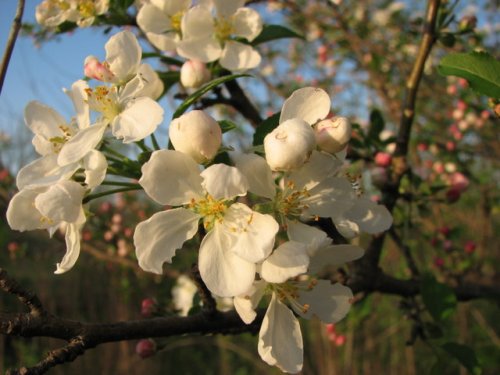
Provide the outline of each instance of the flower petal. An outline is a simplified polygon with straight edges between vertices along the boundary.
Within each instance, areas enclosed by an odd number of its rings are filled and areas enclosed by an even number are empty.
[[[20,231],[39,229],[46,229],[52,226],[53,224],[43,219],[42,214],[34,207],[34,201],[39,194],[47,190],[47,188],[39,188],[35,189],[24,189],[15,194],[10,201],[9,204],[6,215],[8,224],[12,229]]]
[[[216,224],[212,230],[206,235],[201,244],[199,252],[199,268],[201,276],[207,287],[214,294],[221,297],[233,297],[241,294],[249,290],[255,278],[255,264],[247,261],[228,250],[231,240],[223,230]]]
[[[63,222],[73,223],[76,222],[79,217],[82,205],[82,201],[85,191],[85,189],[78,182],[67,180],[58,182],[57,184],[51,186],[44,192],[39,194],[34,201],[36,209],[55,224]]]
[[[305,314],[303,311],[295,311],[304,318],[309,319],[313,316],[318,317],[323,323],[335,323],[344,318],[350,309],[353,296],[351,289],[338,283],[332,285],[329,280],[319,280],[312,290],[300,293],[299,303],[303,305],[309,305],[309,308]]]
[[[310,87],[295,90],[288,99],[286,99],[283,105],[280,117],[280,123],[293,118],[298,118],[303,120],[311,125],[315,124],[318,120],[323,119],[327,116],[330,111],[330,99],[327,93],[322,89]]]
[[[307,248],[305,244],[294,241],[287,241],[278,247],[262,264],[260,274],[263,279],[268,282],[277,284],[282,283],[293,277],[306,273],[309,263],[309,258],[307,254]]]
[[[73,103],[76,113],[76,118],[79,129],[83,129],[90,126],[90,119],[89,106],[87,100],[88,96],[85,90],[88,86],[87,82],[83,80],[79,80],[73,83],[70,90],[63,90],[71,99]]]
[[[316,215],[320,217],[331,217],[334,215],[339,215],[345,212],[353,206],[356,198],[350,183],[345,178],[330,177],[319,184],[309,191],[310,196],[302,200],[302,203],[308,206],[305,215],[309,214]]]
[[[60,263],[57,263],[56,268],[55,274],[61,274],[66,272],[70,270],[75,264],[78,259],[80,253],[81,243],[81,224],[70,224],[66,226],[65,240],[66,244],[66,253]]]
[[[174,15],[179,12],[181,12],[187,10],[190,6],[192,1],[190,0],[151,0],[151,3],[163,10],[166,14],[170,15]]]
[[[303,341],[299,323],[292,312],[288,307],[278,300],[274,292],[271,301],[263,320],[259,334],[258,349],[259,354],[264,361],[270,365],[279,367],[282,371],[290,373],[297,373],[302,369],[303,361]]]
[[[336,266],[361,258],[364,254],[364,249],[353,245],[346,244],[344,245],[331,245],[322,247],[318,249],[313,256],[311,256],[308,273],[311,274],[315,274],[321,271],[326,266]]]
[[[232,240],[231,251],[247,261],[255,263],[260,262],[266,258],[271,252],[274,245],[275,237],[279,229],[279,225],[271,215],[263,214],[253,211],[247,206],[241,203],[233,203],[225,213],[221,227]]]
[[[227,17],[233,15],[238,9],[239,8],[243,7],[245,3],[245,0],[213,0],[214,5],[216,9],[217,15],[219,17]]]
[[[64,144],[60,152],[57,160],[59,165],[63,166],[80,161],[88,152],[96,147],[101,141],[107,128],[106,124],[95,124],[78,132],[77,134]]]
[[[123,139],[123,143],[129,143],[141,140],[153,133],[162,121],[164,112],[162,107],[155,101],[148,97],[139,97],[139,98],[128,101],[125,108],[113,121],[111,125],[113,135],[119,139]]]
[[[193,199],[202,198],[204,193],[201,186],[203,180],[200,174],[199,168],[192,158],[180,152],[171,150],[160,150],[152,153],[149,161],[142,166],[142,176],[139,183],[150,197],[160,204],[180,205],[189,203]]]
[[[255,310],[264,294],[267,283],[262,280],[254,282],[250,290],[239,296],[234,297],[233,301],[235,309],[242,320],[247,324],[251,324],[257,315]]]
[[[255,154],[248,154],[238,153],[231,153],[231,159],[234,161],[235,165],[247,179],[249,186],[248,190],[251,192],[260,196],[272,199],[276,194],[276,186],[273,179],[271,170],[265,159]]]
[[[171,23],[167,13],[160,11],[161,7],[155,4],[147,3],[142,6],[137,15],[137,24],[145,33],[162,34],[172,29]]]
[[[142,50],[134,34],[126,30],[118,33],[111,37],[105,45],[106,55],[106,60],[109,65],[111,72],[116,76],[120,83],[127,81],[135,75],[141,61],[142,54]]]
[[[207,6],[197,5],[188,10],[182,19],[181,23],[181,27],[183,38],[183,40],[206,38],[209,38],[216,42],[212,37],[214,33],[214,20],[210,9]],[[179,50],[177,51],[181,56],[186,57]]]
[[[297,189],[301,189],[305,188],[309,190],[328,177],[332,177],[339,170],[342,165],[342,162],[338,160],[333,156],[324,152],[313,151],[308,161],[299,169],[291,173],[287,179],[287,181],[293,182]]]
[[[359,226],[360,230],[372,234],[383,232],[391,227],[393,219],[390,213],[385,206],[376,203],[367,198],[359,198],[354,205],[345,215],[346,219],[354,221]]]
[[[83,159],[83,167],[85,171],[85,183],[89,189],[91,189],[101,184],[104,179],[106,175],[107,167],[108,166],[106,158],[103,153],[96,150],[91,150]]]
[[[187,59],[194,60],[198,60],[205,63],[211,62],[219,59],[222,53],[222,49],[219,43],[210,36],[208,37],[202,37],[194,39],[184,39],[178,43],[177,47],[177,51],[179,55]]]
[[[313,256],[319,248],[330,245],[329,244],[333,241],[329,238],[328,238],[326,233],[319,229],[315,227],[297,221],[293,222],[287,222],[287,232],[289,240],[293,241],[297,241],[307,245],[307,252],[309,256]]]
[[[246,178],[237,168],[222,164],[215,164],[204,170],[201,174],[203,180],[202,185],[207,192],[214,198],[218,200],[223,198],[228,199],[234,198],[236,196],[245,196],[248,190],[248,182]]]
[[[162,267],[164,262],[171,262],[176,250],[181,248],[184,242],[191,238],[197,233],[200,216],[190,211],[183,208],[179,208],[161,212],[155,214],[149,219],[138,224],[135,230],[134,237],[134,243],[136,250],[136,255],[140,266],[143,270],[159,274],[163,272]]]
[[[224,48],[221,54],[219,63],[223,67],[233,72],[242,71],[257,67],[261,61],[261,56],[252,46],[233,41],[226,41]]]
[[[61,168],[57,163],[58,154],[49,154],[47,155],[35,160],[22,168],[18,173],[16,180],[17,188],[21,190],[28,186],[45,186],[54,184],[63,179],[69,179],[78,168],[78,163],[69,164]]]
[[[238,9],[234,15],[233,14],[232,20],[234,27],[234,35],[245,38],[250,42],[254,40],[261,32],[263,27],[262,18],[258,12],[250,8],[244,7]]]

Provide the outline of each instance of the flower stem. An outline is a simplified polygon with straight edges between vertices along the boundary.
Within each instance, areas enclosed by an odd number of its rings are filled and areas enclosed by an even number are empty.
[[[160,147],[154,134],[153,132],[151,135],[151,139],[153,146],[155,150],[160,150]]]
[[[115,194],[116,193],[130,191],[136,190],[140,190],[143,188],[139,185],[135,186],[133,186],[120,188],[106,191],[101,193],[91,194],[84,198],[82,202],[83,204],[87,203],[92,200],[109,195]]]

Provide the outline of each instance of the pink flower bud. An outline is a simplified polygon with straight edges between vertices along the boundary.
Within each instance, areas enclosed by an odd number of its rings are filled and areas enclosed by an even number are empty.
[[[315,133],[310,125],[304,121],[296,118],[292,118],[282,123],[264,138],[264,147],[267,161],[272,170],[279,171],[291,171],[300,168],[308,159],[316,145]]]
[[[392,156],[390,154],[383,152],[378,152],[375,156],[374,160],[376,165],[386,168],[386,167],[390,166],[392,160]]]
[[[153,298],[146,298],[142,300],[141,305],[141,315],[144,317],[151,317],[154,313],[158,311],[158,305],[157,301]]]
[[[331,119],[326,119],[319,122],[314,128],[315,132],[316,141],[320,149],[329,153],[336,153],[345,148],[351,137],[352,128],[350,123],[346,117],[334,117]]]
[[[346,336],[344,335],[338,335],[335,339],[335,345],[338,347],[343,346],[345,344],[346,340]]]
[[[450,188],[446,193],[446,199],[448,203],[453,203],[459,200],[462,193],[461,191],[455,188]]]
[[[438,228],[438,232],[442,234],[442,235],[446,237],[451,233],[451,229],[447,226],[443,226],[443,227]]]
[[[187,88],[197,88],[201,86],[205,83],[209,81],[211,77],[210,73],[206,66],[203,62],[196,60],[188,60],[182,65],[180,73],[180,80],[182,85]]]
[[[444,241],[443,242],[443,249],[448,252],[449,251],[452,249],[453,245],[452,241],[450,240],[446,240]]]
[[[445,170],[444,165],[442,162],[438,161],[433,164],[433,169],[436,173],[440,174],[444,173]]]
[[[334,334],[335,332],[335,324],[331,323],[330,324],[326,324],[326,330],[328,334]]]
[[[169,127],[169,137],[175,149],[190,156],[198,163],[204,163],[214,158],[222,142],[222,133],[219,124],[211,117],[201,110],[194,110],[172,121]]]
[[[107,62],[102,63],[94,56],[88,56],[84,62],[84,72],[85,76],[101,81],[106,82],[110,82],[114,80],[114,74],[110,71],[109,66]]]
[[[470,240],[466,241],[464,248],[465,253],[470,254],[474,253],[474,252],[476,248],[476,244],[474,241]]]
[[[19,243],[12,241],[7,244],[7,247],[8,251],[12,253],[18,251],[20,248]]]
[[[444,259],[443,259],[439,257],[435,257],[434,260],[434,265],[439,268],[442,268],[444,265]]]
[[[454,151],[456,149],[456,145],[455,142],[451,141],[447,141],[446,144],[446,149],[449,151]]]
[[[419,143],[417,146],[417,150],[423,152],[428,150],[428,145],[424,143]]]
[[[156,343],[151,339],[142,339],[137,343],[136,348],[136,352],[142,359],[147,358],[153,356],[156,352]]]
[[[467,189],[469,185],[469,180],[466,176],[459,172],[455,172],[451,174],[450,174],[448,178],[448,182],[451,188],[457,190],[461,193]]]

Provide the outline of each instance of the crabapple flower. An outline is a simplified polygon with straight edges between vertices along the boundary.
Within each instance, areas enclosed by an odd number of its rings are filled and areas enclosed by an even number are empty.
[[[351,125],[348,119],[344,117],[334,117],[334,118],[321,121],[314,127],[317,145],[323,151],[334,154],[339,152],[345,148],[351,137],[351,131],[352,133]]]
[[[87,27],[93,24],[96,16],[106,13],[109,7],[109,0],[45,0],[36,7],[36,19],[39,24],[46,27],[55,27],[66,21],[76,22],[79,27]]]
[[[181,20],[191,5],[191,0],[151,0],[150,2],[143,5],[140,9],[137,15],[137,21],[138,25],[145,34],[148,39],[154,46],[162,51],[166,51],[175,50],[177,45],[181,38]]]
[[[203,62],[211,62],[219,59],[220,66],[232,71],[242,71],[254,68],[260,64],[261,56],[252,46],[235,41],[233,37],[241,37],[251,42],[259,35],[262,29],[262,20],[259,14],[254,10],[243,6],[245,2],[244,0],[213,0],[213,7],[204,4],[193,7],[183,16],[181,24],[182,39],[177,46],[177,52],[185,58],[199,60]]]
[[[314,131],[311,127],[318,121],[326,117],[330,110],[330,99],[327,93],[323,90],[310,87],[306,87],[295,91],[284,103],[282,109],[279,121],[279,126],[266,136],[264,140],[264,147],[266,155],[266,159],[273,170],[280,171],[292,171],[302,166],[308,159],[312,151],[316,146],[316,140]]]
[[[247,206],[241,203],[231,203],[235,197],[247,195],[248,181],[236,168],[221,164],[212,165],[200,173],[199,167],[192,158],[178,151],[161,150],[153,152],[149,161],[142,166],[142,178],[138,181],[149,196],[160,204],[180,207],[157,213],[137,226],[134,235],[134,242],[140,267],[147,271],[161,274],[163,262],[170,262],[176,250],[182,247],[183,243],[194,236],[198,230],[198,223],[201,219],[207,232],[200,246],[199,255],[199,268],[201,276],[210,291],[220,297],[230,297],[240,294],[249,288],[255,277],[256,263],[261,262],[271,253],[279,226],[272,216],[253,211]]]
[[[200,110],[193,110],[172,121],[169,127],[169,137],[175,149],[192,157],[197,163],[202,164],[214,158],[222,142],[222,133],[219,124],[210,116]]]
[[[47,229],[51,235],[62,225],[66,226],[65,236],[67,251],[61,262],[57,264],[56,273],[64,273],[73,267],[79,255],[80,247],[81,228],[86,220],[85,214],[82,205],[82,200],[86,189],[76,182],[67,180],[62,180],[49,187],[45,186],[39,187],[28,187],[15,194],[9,204],[7,211],[7,220],[11,229],[22,231],[40,229]]]
[[[211,75],[204,62],[196,60],[187,60],[182,66],[180,72],[180,80],[182,85],[187,88],[197,88],[201,86],[209,81]]]

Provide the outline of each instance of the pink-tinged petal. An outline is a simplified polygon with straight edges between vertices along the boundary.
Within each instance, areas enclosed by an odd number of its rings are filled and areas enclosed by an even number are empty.
[[[319,280],[312,290],[301,293],[298,301],[300,304],[309,306],[308,312],[299,311],[295,311],[304,318],[309,319],[313,316],[318,317],[323,323],[335,323],[344,318],[349,311],[352,304],[353,293],[350,289],[338,283],[332,285],[329,280]]]
[[[58,154],[49,154],[34,161],[25,166],[19,171],[16,179],[16,183],[19,190],[21,190],[29,186],[46,186],[51,185],[65,179],[69,179],[79,167],[77,163],[70,164],[63,167],[60,167],[57,163]]]
[[[91,150],[83,159],[83,167],[85,171],[85,183],[89,189],[91,189],[101,184],[104,179],[105,178],[108,164],[104,154],[96,150]]]
[[[76,224],[70,224],[66,226],[65,238],[66,246],[66,253],[60,263],[57,263],[56,268],[55,274],[60,274],[64,273],[68,271],[75,265],[80,253],[81,243],[81,229],[82,225]]]
[[[360,230],[367,233],[374,234],[388,230],[392,226],[393,219],[390,213],[385,206],[376,203],[366,198],[361,198],[356,201],[354,205],[345,215],[346,219],[353,221],[358,225]]]
[[[275,237],[279,229],[279,225],[271,215],[263,214],[253,211],[247,206],[241,203],[233,203],[225,213],[221,227],[232,240],[229,248],[236,254],[247,261],[255,263],[263,261],[272,251],[274,245]]]
[[[357,246],[345,244],[347,245],[331,245],[322,247],[311,256],[308,273],[311,274],[315,274],[321,271],[326,266],[336,266],[361,258],[364,254],[364,250]]]
[[[276,366],[286,373],[297,373],[302,370],[303,360],[303,341],[299,323],[290,309],[285,305],[273,294],[271,301],[263,320],[259,334],[258,349],[259,354],[264,361],[272,366]]]
[[[233,301],[235,309],[242,320],[247,324],[252,323],[257,315],[255,310],[264,294],[267,283],[262,280],[254,282],[250,290],[239,296],[234,297]]]
[[[329,238],[328,238],[326,233],[319,229],[315,227],[297,221],[293,222],[287,222],[287,232],[289,240],[294,241],[300,242],[307,245],[307,252],[309,256],[311,256],[316,253],[317,250],[322,247],[327,246],[333,241]]]
[[[183,208],[179,208],[157,213],[149,219],[138,224],[135,230],[134,237],[134,243],[136,250],[136,255],[140,266],[143,270],[159,274],[163,272],[162,267],[165,262],[171,263],[172,259],[175,255],[176,250],[181,248],[185,241],[189,240],[197,233],[200,216],[190,211]]]
[[[238,9],[239,8],[243,7],[245,3],[245,0],[213,0],[213,3],[216,9],[217,15],[219,17],[227,17],[233,15]]]
[[[291,173],[287,179],[295,185],[296,189],[301,189],[305,188],[309,190],[327,178],[336,174],[342,166],[342,162],[337,159],[332,155],[317,151],[313,151],[310,157],[301,168]]]
[[[8,224],[12,229],[20,231],[39,229],[46,229],[54,225],[53,224],[43,219],[42,214],[35,208],[34,203],[37,196],[41,193],[47,190],[47,188],[38,188],[36,189],[26,189],[22,190],[13,196],[9,203],[6,215]]]
[[[202,198],[204,193],[201,186],[202,180],[200,175],[199,166],[188,156],[180,152],[171,150],[162,150],[153,152],[149,161],[142,166],[142,176],[139,183],[150,197],[160,204],[178,205],[187,204],[193,199],[197,199]]]
[[[279,284],[283,283],[289,279],[297,276],[306,273],[309,263],[309,257],[307,254],[307,248],[305,244],[294,241],[287,241],[278,247],[262,264],[260,275],[266,282]]]
[[[240,295],[249,290],[255,278],[255,264],[247,261],[241,258],[229,250],[231,240],[223,230],[216,224],[212,230],[206,235],[201,244],[199,252],[199,269],[202,278],[209,290],[216,295],[222,297],[232,297]]]
[[[220,44],[209,35],[208,37],[202,37],[194,39],[185,39],[179,42],[177,46],[177,51],[179,55],[187,59],[196,60],[206,63],[214,61],[220,58],[222,51]]]
[[[232,22],[234,26],[234,35],[245,38],[251,42],[259,35],[262,30],[263,26],[262,19],[259,13],[251,8],[244,7],[238,9],[232,18]]]
[[[283,105],[280,117],[280,123],[293,118],[298,118],[303,120],[311,125],[315,124],[318,120],[323,119],[327,116],[330,111],[330,99],[327,93],[322,89],[310,87],[295,90],[288,99],[286,99]]]
[[[248,182],[246,178],[237,168],[222,164],[215,164],[204,170],[201,174],[203,180],[202,185],[207,192],[214,198],[217,200],[225,198],[226,199],[230,199],[239,196],[245,196],[248,190]]]
[[[271,170],[265,159],[255,154],[251,154],[231,153],[231,157],[235,164],[235,165],[247,179],[249,183],[249,191],[260,196],[272,199],[276,194],[276,185],[275,185]]]
[[[139,98],[128,101],[125,110],[120,113],[113,121],[111,125],[113,135],[119,139],[123,139],[123,143],[129,143],[141,140],[153,133],[163,120],[164,109],[155,101],[148,97],[139,97]]]
[[[80,161],[89,151],[97,147],[97,145],[101,142],[107,127],[105,124],[96,124],[80,131],[73,137],[69,141],[65,143],[59,153],[57,161],[59,165],[63,166]]]
[[[120,82],[125,82],[135,75],[141,61],[142,54],[142,50],[134,34],[128,31],[121,31],[109,39],[105,46],[106,54],[106,60],[108,63],[111,71]]]
[[[37,195],[34,202],[36,209],[44,216],[51,220],[55,224],[63,222],[73,223],[76,222],[80,215],[82,206],[82,200],[85,192],[85,188],[75,181],[67,180],[58,182],[57,184],[51,186],[44,192]]]
[[[193,7],[186,13],[182,19],[181,23],[181,27],[183,38],[183,40],[206,38],[208,37],[211,38],[214,33],[214,20],[211,11],[208,7],[198,5],[198,6]],[[183,55],[178,51],[179,54]]]
[[[220,58],[220,65],[233,72],[243,71],[257,67],[261,61],[261,56],[252,46],[233,41],[226,41],[225,45]]]

